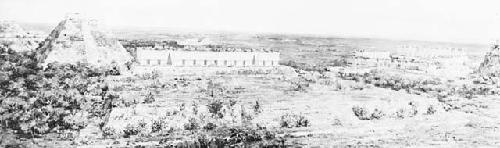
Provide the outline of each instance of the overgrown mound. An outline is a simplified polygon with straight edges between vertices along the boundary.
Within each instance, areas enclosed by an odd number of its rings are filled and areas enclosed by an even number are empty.
[[[21,26],[12,22],[4,21],[0,21],[0,37],[12,37],[21,36],[25,35],[25,31],[23,30]]]
[[[481,64],[478,70],[479,73],[487,76],[491,76],[496,77],[500,76],[500,45],[494,45],[491,47],[491,51],[486,54],[484,60]]]

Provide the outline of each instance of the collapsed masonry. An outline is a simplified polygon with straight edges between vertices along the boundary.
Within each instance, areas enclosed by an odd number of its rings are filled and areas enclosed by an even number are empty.
[[[0,21],[0,45],[7,47],[17,52],[24,52],[33,50],[38,47],[39,43],[43,40],[43,35],[41,35],[41,33],[32,32],[28,32],[24,30],[21,26],[13,22],[7,21]]]
[[[491,76],[500,76],[500,45],[496,44],[491,47],[491,51],[486,54],[484,60],[481,64],[478,70],[479,73],[484,75]]]
[[[122,66],[131,61],[132,57],[117,40],[112,38],[97,25],[97,21],[84,19],[77,14],[66,16],[64,20],[59,23],[45,40],[37,51],[38,59],[44,63],[51,63],[55,62],[62,63],[70,63],[74,64],[79,63],[85,63],[96,66],[106,66],[110,65],[117,66]]]

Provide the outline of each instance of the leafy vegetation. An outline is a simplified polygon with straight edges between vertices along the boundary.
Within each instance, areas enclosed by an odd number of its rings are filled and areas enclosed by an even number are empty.
[[[103,79],[107,72],[101,69],[82,64],[73,65],[69,64],[49,64],[44,67],[38,64],[32,53],[17,53],[5,48],[1,48],[0,69],[0,121],[2,128],[13,130],[21,134],[28,134],[35,135],[68,130],[79,130],[87,126],[91,118],[101,118],[111,111],[109,110],[112,100],[117,97],[108,92],[108,88]]]
[[[283,127],[289,128],[298,127],[306,127],[310,126],[310,122],[306,117],[302,115],[292,114],[285,114],[280,117],[280,126]]]
[[[376,120],[380,119],[386,115],[379,109],[374,109],[373,112],[368,111],[368,109],[364,107],[356,106],[352,107],[352,109],[355,116],[358,117],[359,120]]]

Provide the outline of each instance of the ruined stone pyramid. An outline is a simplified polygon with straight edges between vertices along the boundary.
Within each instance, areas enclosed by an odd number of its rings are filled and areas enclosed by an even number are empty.
[[[45,40],[37,51],[38,59],[44,63],[51,63],[55,62],[62,63],[87,63],[95,66],[118,65],[123,65],[132,60],[132,57],[116,39],[111,38],[111,36],[98,26],[97,21],[84,19],[79,14],[72,14],[67,16],[64,20],[59,23]]]
[[[490,76],[500,76],[500,45],[496,44],[491,47],[491,51],[486,54],[484,60],[481,64],[478,70],[479,72],[479,73]]]

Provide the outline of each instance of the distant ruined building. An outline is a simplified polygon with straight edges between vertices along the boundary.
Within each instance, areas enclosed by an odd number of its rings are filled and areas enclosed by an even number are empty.
[[[105,32],[98,26],[97,21],[84,19],[78,14],[72,14],[67,16],[64,20],[59,23],[45,40],[37,51],[38,59],[45,63],[51,63],[55,62],[62,63],[87,63],[91,65],[98,66],[115,65],[122,66],[131,61],[132,57],[122,46],[116,39],[111,38],[109,34]]]
[[[496,44],[491,47],[491,51],[486,54],[484,58],[484,60],[481,64],[478,70],[479,73],[482,74],[490,76],[500,76],[500,45],[498,44]]]
[[[473,71],[471,71],[466,65],[468,63],[469,59],[463,49],[455,48],[442,48],[424,47],[404,46],[395,53],[376,51],[366,51],[360,50],[355,52],[354,60],[352,64],[353,66],[362,67],[391,68],[421,71],[428,73],[434,73],[442,71],[446,71],[461,76]]]
[[[356,51],[354,54],[352,65],[355,66],[377,67],[390,67],[392,63],[391,60],[391,53],[389,52],[375,52],[363,51],[359,50],[361,51]]]
[[[183,51],[165,50],[161,50],[147,49],[141,48],[137,50],[137,59],[139,66],[154,67],[167,67],[171,66],[180,67],[269,67],[278,66],[279,58],[279,52],[224,52],[202,51]]]
[[[445,47],[425,47],[413,46],[405,45],[407,46],[403,46],[398,50],[398,54],[402,55],[406,55],[410,57],[414,57],[426,59],[441,58],[462,58],[466,56],[465,50],[461,48]]]
[[[182,45],[184,45],[199,46],[206,45],[215,44],[216,42],[211,40],[207,38],[194,38],[192,39],[187,39],[179,41],[179,44]]]
[[[0,21],[0,44],[9,48],[17,52],[23,52],[30,51],[36,49],[41,41],[43,41],[44,36],[40,33],[36,32],[28,32],[24,30],[21,26],[13,22],[7,21]]]

